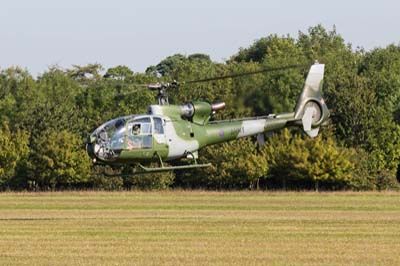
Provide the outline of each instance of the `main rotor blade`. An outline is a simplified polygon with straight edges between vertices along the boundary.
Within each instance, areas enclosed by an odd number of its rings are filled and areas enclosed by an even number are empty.
[[[107,80],[109,81],[105,81],[110,85],[119,86],[138,87],[143,87],[147,88],[149,85],[150,84],[136,83],[129,83],[124,81],[114,80]]]
[[[224,75],[222,76],[213,77],[202,79],[185,81],[179,83],[183,84],[188,84],[206,82],[223,79],[234,78],[243,76],[256,74],[270,72],[295,68],[299,68],[306,67],[309,65],[300,64],[296,64],[298,65],[291,65],[280,67],[275,67],[265,68],[260,70],[244,72],[235,74]]]
[[[143,88],[131,91],[118,93],[114,95],[116,96],[113,97],[119,97],[126,96],[132,94],[138,93],[146,91],[148,91],[148,87],[146,86],[147,87],[142,86]]]
[[[159,90],[157,91],[161,91],[164,89],[172,88],[176,88],[180,85],[198,83],[224,79],[240,77],[250,75],[283,70],[295,68],[299,68],[308,67],[308,65],[304,64],[293,64],[295,65],[290,65],[278,67],[272,67],[264,68],[259,70],[237,73],[230,74],[221,76],[216,76],[202,79],[192,80],[185,81],[181,82],[174,81],[169,83],[167,82],[160,82],[144,84],[132,83],[127,83],[122,80],[109,80],[110,85],[135,88],[134,87],[140,88],[135,90],[126,92],[120,92],[114,95],[114,97],[121,97],[149,90],[154,91]]]

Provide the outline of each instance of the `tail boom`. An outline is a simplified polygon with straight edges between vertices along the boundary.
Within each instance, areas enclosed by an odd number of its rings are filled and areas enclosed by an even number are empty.
[[[261,144],[264,137],[264,133],[271,131],[280,129],[289,126],[301,126],[305,132],[311,137],[317,136],[319,131],[319,127],[326,122],[329,117],[329,111],[322,96],[322,84],[324,73],[324,64],[315,63],[311,67],[307,77],[301,94],[298,99],[294,112],[272,115],[234,120],[220,121],[211,122],[206,125],[205,134],[208,137],[201,143],[200,147],[237,139],[243,137],[258,135],[257,138]]]

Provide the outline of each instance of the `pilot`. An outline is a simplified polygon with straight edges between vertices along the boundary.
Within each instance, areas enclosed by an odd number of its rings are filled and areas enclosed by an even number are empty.
[[[133,127],[132,132],[134,135],[138,135],[140,132],[140,124],[135,124]]]

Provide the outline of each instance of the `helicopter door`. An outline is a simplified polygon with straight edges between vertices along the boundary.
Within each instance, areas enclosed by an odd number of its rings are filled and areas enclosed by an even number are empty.
[[[126,149],[131,152],[136,154],[138,157],[145,158],[151,158],[153,155],[152,125],[150,117],[141,117],[143,118],[136,119],[128,123],[128,128],[126,144]]]
[[[168,155],[168,146],[164,130],[164,124],[162,118],[158,117],[153,117],[154,129],[153,133],[154,141],[154,151],[156,151],[162,158],[166,158]]]

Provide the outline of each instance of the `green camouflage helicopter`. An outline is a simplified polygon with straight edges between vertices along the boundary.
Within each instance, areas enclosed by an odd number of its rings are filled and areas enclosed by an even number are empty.
[[[330,114],[322,96],[322,84],[324,72],[324,65],[315,62],[309,70],[304,87],[293,112],[277,114],[271,114],[264,116],[216,121],[209,121],[213,114],[225,107],[225,103],[221,102],[211,104],[207,102],[194,101],[179,105],[169,105],[166,89],[176,87],[179,83],[160,83],[148,85],[149,90],[158,90],[158,98],[159,104],[149,106],[147,114],[125,116],[114,119],[105,123],[96,129],[88,138],[86,148],[88,153],[95,163],[115,165],[131,165],[138,164],[142,170],[133,173],[157,172],[210,166],[212,164],[197,164],[198,151],[206,146],[229,141],[248,136],[257,136],[258,143],[263,146],[265,133],[286,127],[293,126],[301,127],[311,137],[317,136],[320,126],[326,124]],[[163,162],[184,157],[193,158],[193,164],[174,166],[164,166]],[[203,82],[223,78],[228,78],[269,71],[270,69],[228,76],[192,81],[186,83]],[[146,167],[142,164],[151,162],[159,162],[159,167]],[[271,69],[276,71],[294,66]]]

